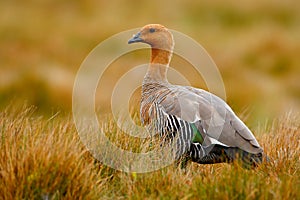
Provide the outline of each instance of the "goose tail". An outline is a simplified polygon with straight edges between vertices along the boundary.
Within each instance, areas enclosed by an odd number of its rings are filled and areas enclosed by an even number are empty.
[[[263,161],[267,161],[267,163],[270,159],[265,154],[261,153],[254,154],[243,150],[237,147],[226,147],[218,144],[214,144],[204,148],[206,152],[205,156],[201,158],[192,158],[193,161],[202,164],[211,164],[227,162],[227,163],[231,163],[236,161],[240,163],[243,168],[249,169],[254,168],[260,165]]]

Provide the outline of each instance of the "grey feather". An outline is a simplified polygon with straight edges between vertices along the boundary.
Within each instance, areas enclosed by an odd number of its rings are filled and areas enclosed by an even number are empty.
[[[180,120],[190,123],[195,123],[199,131],[202,130],[202,134],[204,134],[204,141],[203,145],[209,145],[217,142],[225,146],[236,147],[253,154],[261,153],[263,151],[252,133],[242,121],[237,117],[229,106],[220,98],[206,91],[190,87],[173,85],[169,84],[164,84],[159,87],[158,91],[155,92],[155,97],[151,96],[151,98],[155,100],[156,111],[160,110],[167,119],[169,115],[175,117]],[[188,131],[182,129],[181,132],[187,134]],[[161,118],[162,114],[155,116]],[[193,134],[188,137],[193,137]]]

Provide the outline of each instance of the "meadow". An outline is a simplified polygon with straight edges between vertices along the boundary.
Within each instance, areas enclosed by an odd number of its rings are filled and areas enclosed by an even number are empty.
[[[106,1],[34,0],[22,1],[0,1],[0,199],[300,199],[300,62],[299,58],[300,46],[300,2],[291,0],[285,1],[268,1],[258,2],[245,0],[238,2],[232,0],[226,1],[158,1]],[[212,57],[218,67],[226,89],[226,100],[253,132],[271,160],[252,170],[242,169],[238,163],[231,164],[199,165],[192,162],[184,171],[172,165],[154,172],[142,174],[120,172],[104,165],[93,157],[82,143],[76,130],[72,116],[72,91],[76,73],[84,59],[95,46],[112,35],[129,29],[141,27],[149,23],[160,23],[171,29],[187,34],[202,45]],[[107,70],[103,86],[98,88],[96,107],[100,107],[110,109],[110,99],[113,86],[121,76],[134,66],[147,62],[149,58],[149,51],[141,51],[122,56]],[[110,117],[104,121],[107,133],[122,147],[139,148],[139,143],[117,130],[114,120]],[[182,67],[186,62],[175,56],[170,65],[186,76],[193,86],[206,88],[203,78]],[[138,113],[140,90],[138,89],[131,98],[135,121],[139,123]]]
[[[263,127],[256,133],[258,141],[262,144],[266,154],[270,157],[270,162],[262,164],[256,169],[248,170],[241,167],[238,163],[230,164],[199,165],[191,162],[185,170],[177,168],[174,164],[153,172],[139,174],[134,172],[128,173],[118,171],[110,168],[93,158],[89,152],[81,142],[71,117],[63,117],[55,116],[51,118],[39,117],[34,116],[34,108],[25,106],[20,108],[10,107],[0,113],[0,132],[1,136],[0,147],[0,165],[1,169],[0,178],[0,199],[298,199],[300,194],[300,160],[300,141],[299,116],[291,114],[277,120],[269,127]],[[116,131],[115,127],[111,126],[106,133],[115,137],[119,138],[118,143],[122,147],[139,148],[138,144],[133,144],[129,137],[124,137],[121,132]],[[113,124],[113,120],[106,122]]]

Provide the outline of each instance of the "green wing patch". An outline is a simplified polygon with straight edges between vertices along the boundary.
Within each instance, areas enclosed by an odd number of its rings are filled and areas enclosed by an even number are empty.
[[[192,128],[194,136],[192,140],[193,141],[191,142],[198,143],[202,144],[204,140],[200,132],[195,125],[196,124],[190,124]]]

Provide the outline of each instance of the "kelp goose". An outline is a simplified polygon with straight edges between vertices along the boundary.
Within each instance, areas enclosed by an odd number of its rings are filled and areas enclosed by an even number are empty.
[[[140,113],[142,123],[149,129],[158,133],[161,137],[174,138],[177,136],[176,160],[184,160],[184,165],[188,159],[201,164],[210,164],[224,162],[231,162],[237,159],[241,160],[245,167],[255,166],[262,161],[263,150],[252,133],[243,122],[239,119],[228,105],[220,98],[204,90],[187,86],[172,85],[167,80],[167,71],[171,58],[174,45],[173,37],[170,31],[162,25],[156,24],[150,24],[145,26],[135,35],[128,41],[128,44],[140,42],[151,45],[151,58],[148,70],[143,80]]]

